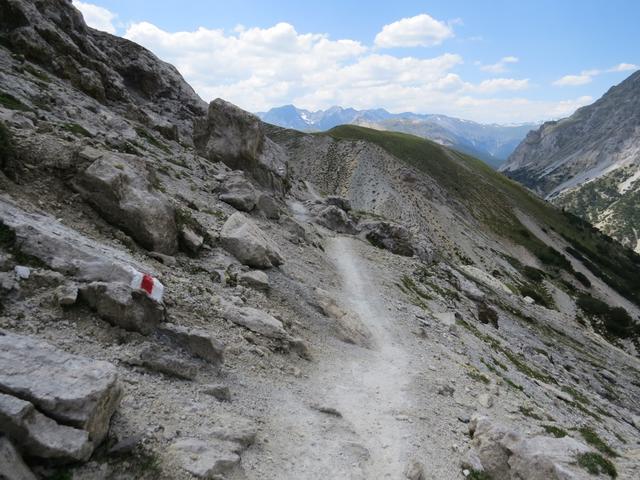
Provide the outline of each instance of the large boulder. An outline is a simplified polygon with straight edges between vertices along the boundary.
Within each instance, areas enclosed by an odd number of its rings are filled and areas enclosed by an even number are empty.
[[[109,363],[65,353],[44,342],[28,337],[0,331],[0,392],[7,394],[31,403],[43,414],[61,424],[88,431],[89,439],[97,445],[103,440],[107,433],[110,419],[119,403],[122,393],[115,367]]]
[[[232,104],[221,99],[216,99],[210,103],[206,117],[201,117],[194,122],[194,143],[199,154],[215,162],[222,162],[233,169],[244,170],[261,185],[282,193],[286,191],[288,159],[284,150],[265,135],[264,124],[254,115],[239,108]]]
[[[358,233],[355,223],[352,221],[344,210],[334,205],[330,205],[320,210],[316,215],[315,222],[331,230],[339,233],[352,234]]]
[[[117,282],[108,283],[104,282],[92,282],[81,287],[79,292],[81,299],[97,312],[100,317],[113,325],[127,330],[134,331],[147,335],[153,332],[160,323],[164,321],[165,313],[163,305],[152,298],[144,291],[132,288],[128,285]]]
[[[419,241],[405,226],[384,221],[374,221],[365,223],[359,227],[364,231],[365,238],[373,245],[379,248],[388,250],[395,254],[410,257],[415,256],[424,261],[431,261],[432,257],[432,253],[426,244],[426,241]]]
[[[484,471],[492,478],[498,478],[508,480],[573,480],[588,479],[590,475],[576,467],[577,456],[590,451],[589,447],[569,437],[557,438],[538,436],[527,438],[518,432],[494,422],[487,417],[477,416],[470,421],[469,430],[473,438],[472,445]]]
[[[283,263],[283,258],[276,244],[267,237],[261,229],[251,220],[240,212],[237,212],[230,216],[223,226],[220,235],[220,240],[223,247],[245,265],[256,268],[268,268],[277,266]]]
[[[174,209],[166,197],[153,188],[143,159],[133,155],[116,154],[104,152],[74,180],[73,185],[85,201],[91,205],[110,223],[117,226],[127,233],[146,249],[172,255],[177,250],[178,240]],[[91,152],[91,158],[95,158],[95,152]]]

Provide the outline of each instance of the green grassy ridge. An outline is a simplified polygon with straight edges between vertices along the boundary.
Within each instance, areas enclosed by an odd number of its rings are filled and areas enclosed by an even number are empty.
[[[539,223],[556,232],[576,246],[594,263],[598,265],[599,276],[613,288],[640,306],[640,256],[593,228],[589,223],[563,211],[546,202],[514,181],[499,173],[480,160],[425,139],[404,133],[381,131],[353,125],[337,126],[324,134],[338,140],[364,140],[380,146],[400,160],[432,177],[442,187],[469,210],[474,219],[484,228],[491,232],[525,247],[550,269],[563,269],[573,274],[573,269],[564,254],[548,246],[526,228],[519,220],[516,214],[517,209],[535,218]],[[602,255],[603,251],[608,252],[606,262]]]

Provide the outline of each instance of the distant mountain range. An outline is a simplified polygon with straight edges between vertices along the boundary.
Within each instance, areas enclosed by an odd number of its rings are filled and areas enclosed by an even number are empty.
[[[492,166],[497,167],[504,162],[531,129],[537,128],[537,124],[511,125],[483,124],[437,114],[418,114],[409,112],[394,114],[382,109],[360,110],[336,106],[325,110],[311,111],[297,108],[291,104],[256,113],[262,120],[268,123],[283,127],[307,132],[328,130],[338,125],[353,124],[383,130],[404,132],[434,141],[442,145],[459,150],[482,159]]]
[[[640,252],[640,70],[618,85],[613,87],[601,98],[591,105],[580,108],[569,118],[545,123],[537,130],[530,132],[501,168],[504,173],[517,180],[558,205],[586,219],[627,246]]]

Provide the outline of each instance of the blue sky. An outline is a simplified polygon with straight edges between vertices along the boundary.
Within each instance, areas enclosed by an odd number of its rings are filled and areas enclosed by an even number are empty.
[[[383,107],[395,112],[409,110],[424,113],[442,113],[483,122],[514,123],[562,117],[601,96],[607,89],[623,80],[640,66],[640,31],[637,27],[640,3],[632,0],[530,1],[341,1],[326,0],[321,2],[236,0],[227,2],[194,0],[152,2],[137,0],[96,0],[85,2],[74,1],[90,25],[131,39],[153,50],[159,57],[173,63],[206,101],[221,96],[253,112],[288,103],[311,109],[324,108],[336,104],[361,108]]]

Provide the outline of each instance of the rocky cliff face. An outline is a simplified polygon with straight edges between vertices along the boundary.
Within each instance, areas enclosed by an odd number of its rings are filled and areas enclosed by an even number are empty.
[[[206,106],[174,70],[137,45],[87,28],[69,1],[0,1],[0,478],[191,479],[462,478],[466,476],[521,479],[637,478],[640,385],[638,351],[639,258],[574,218],[553,209],[474,159],[415,137],[354,127],[339,128],[322,135],[308,135],[263,124],[257,118],[219,99]]]
[[[640,240],[636,226],[640,218],[637,207],[637,200],[640,190],[640,138],[640,72],[636,72],[619,85],[612,88],[599,100],[592,105],[580,109],[568,119],[546,123],[538,130],[530,133],[501,168],[503,172],[563,207],[581,216],[630,247],[640,251]]]

